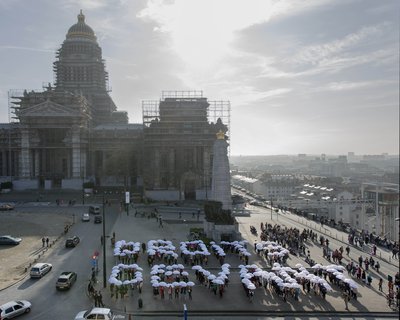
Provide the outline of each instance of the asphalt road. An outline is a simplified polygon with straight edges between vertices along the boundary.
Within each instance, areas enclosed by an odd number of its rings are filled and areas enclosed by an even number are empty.
[[[81,241],[75,248],[65,248],[65,240],[61,239],[41,261],[53,264],[53,269],[41,279],[30,279],[29,275],[15,285],[7,289],[0,292],[0,301],[3,302],[16,299],[24,299],[30,301],[33,306],[30,314],[19,317],[22,319],[38,319],[42,320],[53,319],[74,319],[75,315],[81,310],[87,309],[92,303],[87,296],[86,291],[88,281],[91,275],[92,259],[93,253],[96,251],[102,252],[100,238],[102,234],[102,224],[93,224],[93,215],[90,222],[83,222],[79,220],[82,212],[82,208],[75,208],[76,212],[76,222],[69,232],[67,236],[76,235],[80,237]],[[66,291],[57,291],[55,286],[58,276],[64,271],[75,271],[78,275],[77,280],[70,290]],[[106,234],[109,234],[118,216],[116,206],[106,209]],[[101,269],[100,271],[98,277],[102,276]]]

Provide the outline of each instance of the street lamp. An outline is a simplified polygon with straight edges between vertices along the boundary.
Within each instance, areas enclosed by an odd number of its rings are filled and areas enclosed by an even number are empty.
[[[106,224],[105,217],[105,193],[103,190],[103,209],[102,213],[103,227],[103,266],[103,288],[106,288],[107,284],[106,283],[106,241],[105,222]]]
[[[273,218],[272,217],[272,210],[273,212],[272,203],[272,198],[270,198],[270,206],[271,218],[271,222]]]

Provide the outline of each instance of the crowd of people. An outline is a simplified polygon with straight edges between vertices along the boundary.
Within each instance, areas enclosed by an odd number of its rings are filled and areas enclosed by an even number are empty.
[[[219,245],[212,241],[210,244],[211,249],[221,265],[223,265],[225,260],[226,252],[229,252],[233,254],[238,254],[239,258],[243,263],[248,264],[249,256],[250,258],[251,254],[247,249],[247,242],[248,241],[245,240],[241,241],[235,241],[231,242],[225,241],[221,241]]]
[[[265,292],[275,293],[285,301],[291,299],[298,301],[302,299],[301,294],[313,294],[325,299],[327,293],[336,289],[340,291],[348,309],[348,301],[357,300],[359,284],[372,286],[373,278],[371,274],[371,269],[380,275],[380,264],[373,251],[368,257],[359,257],[357,262],[347,258],[348,263],[342,266],[342,261],[345,256],[349,257],[350,247],[331,249],[328,238],[309,229],[300,230],[277,224],[261,224],[261,241],[254,242],[254,250],[256,254],[265,258],[270,271],[261,270],[256,264],[248,265],[250,253],[247,249],[247,241],[222,241],[218,244],[214,242],[210,243],[209,247],[201,240],[188,241],[180,243],[180,256],[185,264],[178,264],[178,255],[171,241],[163,240],[150,240],[147,245],[136,242],[127,242],[122,240],[115,243],[114,256],[119,264],[113,267],[111,275],[109,279],[111,296],[116,298],[125,296],[136,288],[141,292],[143,284],[142,270],[136,263],[139,258],[140,251],[147,252],[148,262],[151,267],[151,282],[154,296],[171,299],[180,297],[192,299],[192,294],[195,283],[189,280],[189,272],[184,270],[184,265],[191,266],[195,273],[197,284],[206,286],[214,295],[218,295],[222,298],[229,282],[230,265],[225,263],[227,253],[237,254],[243,265],[239,265],[241,282],[247,297],[252,301],[257,288],[264,288]],[[308,249],[309,240],[318,245],[322,246],[323,257],[334,263],[327,266],[315,263]],[[400,277],[398,272],[394,280],[389,275],[388,280],[388,298],[398,302],[399,296]],[[308,270],[300,264],[296,265],[295,269],[286,266],[290,254],[302,257],[312,266]],[[212,274],[207,268],[210,250],[222,267],[222,271],[217,274]],[[378,277],[377,285],[381,292],[385,291],[383,279]],[[359,242],[361,238],[349,237],[349,243]],[[348,276],[344,275],[347,269]]]
[[[152,266],[151,273],[151,282],[153,289],[153,296],[160,296],[161,299],[165,299],[167,293],[170,301],[174,295],[175,300],[182,296],[185,300],[187,294],[190,301],[192,299],[192,288],[195,284],[188,279],[189,273],[184,270],[184,266],[181,264],[175,264],[166,266],[163,264]]]
[[[163,262],[169,264],[176,264],[178,260],[178,254],[175,252],[176,248],[171,241],[167,240],[163,240],[159,239],[160,240],[152,240],[148,241],[147,250],[147,261],[149,266],[153,266],[154,262]]]
[[[114,256],[116,260],[116,263],[120,263],[127,264],[137,263],[139,256],[140,250],[140,246],[141,246],[139,242],[126,242],[125,240],[122,240],[115,242],[114,249]]]
[[[214,295],[218,295],[222,298],[225,290],[229,283],[230,265],[228,264],[223,264],[221,267],[221,272],[219,272],[217,276],[213,274],[209,271],[205,269],[200,265],[196,265],[191,268],[195,270],[196,280],[202,285],[206,286],[210,291],[214,293]]]
[[[202,266],[208,264],[208,260],[210,253],[207,247],[202,240],[196,240],[192,241],[181,242],[180,244],[181,258],[183,258],[185,264],[193,266],[198,264]]]
[[[131,290],[131,295],[136,287],[140,293],[143,285],[143,277],[142,273],[143,269],[136,264],[128,265],[124,264],[120,264],[113,267],[108,281],[110,284],[110,289],[111,297],[120,298],[124,298]]]

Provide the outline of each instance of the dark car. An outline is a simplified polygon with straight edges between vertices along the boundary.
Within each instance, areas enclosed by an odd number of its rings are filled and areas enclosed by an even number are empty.
[[[80,242],[80,238],[78,236],[74,236],[72,237],[67,239],[65,245],[67,248],[70,247],[74,247]]]
[[[66,272],[62,272],[58,279],[56,283],[56,289],[59,290],[66,290],[70,289],[72,285],[76,282],[77,278],[77,274],[74,272],[68,271]]]
[[[0,237],[0,245],[18,245],[22,240],[21,238],[11,237],[13,236],[7,235],[3,235],[1,236]]]
[[[96,217],[95,215],[94,222],[95,223],[102,223],[102,216],[98,215]]]

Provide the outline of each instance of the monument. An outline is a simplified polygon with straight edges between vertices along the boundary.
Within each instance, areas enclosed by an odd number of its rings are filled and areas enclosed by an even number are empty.
[[[225,133],[221,130],[216,134],[217,138],[214,143],[213,148],[212,180],[211,197],[212,200],[222,202],[222,210],[231,210],[232,208],[231,190],[230,183],[230,171],[229,162],[227,154],[227,150],[228,144],[225,139]]]

